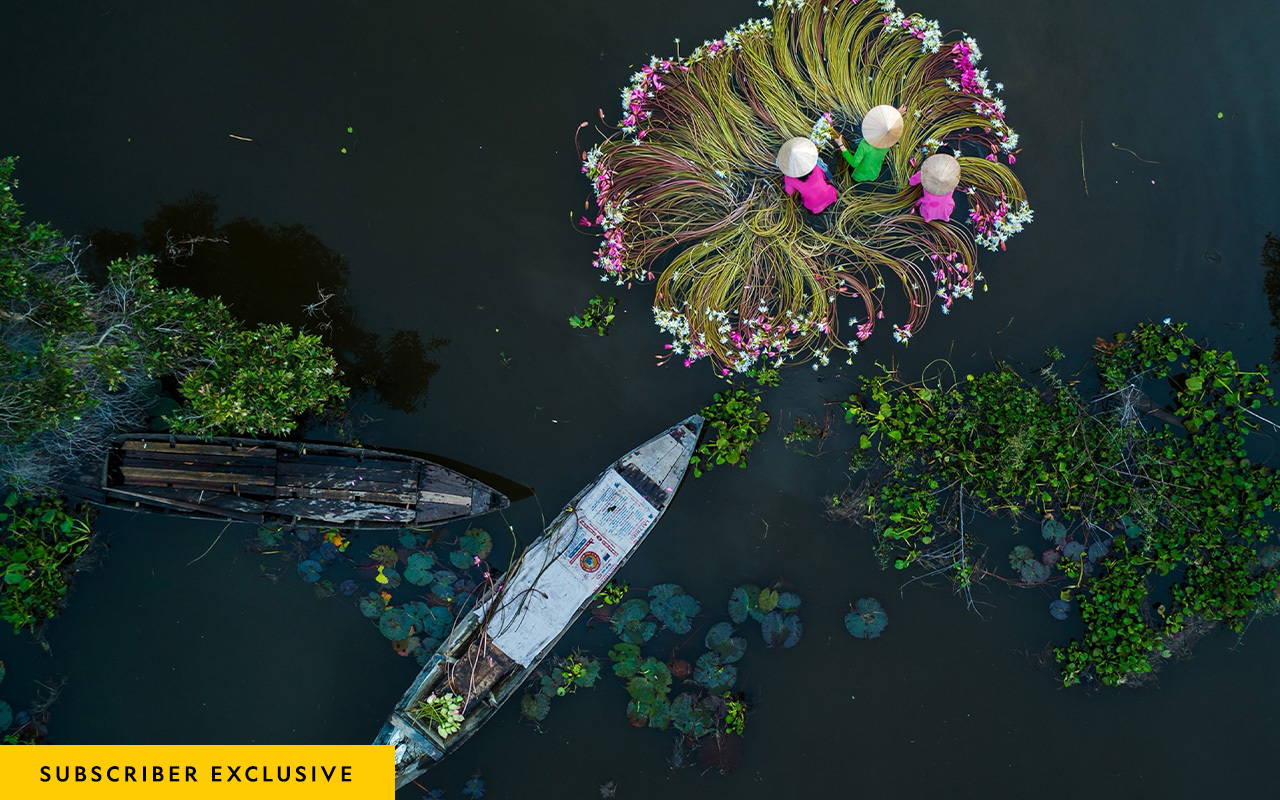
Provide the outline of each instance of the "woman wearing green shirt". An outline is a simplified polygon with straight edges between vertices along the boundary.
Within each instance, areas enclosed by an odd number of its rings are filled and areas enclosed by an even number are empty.
[[[903,122],[900,110],[886,104],[872,107],[863,119],[861,125],[862,138],[854,152],[850,154],[841,137],[840,146],[843,156],[853,169],[853,177],[855,181],[868,181],[875,180],[879,177],[887,150],[899,140],[903,129]]]

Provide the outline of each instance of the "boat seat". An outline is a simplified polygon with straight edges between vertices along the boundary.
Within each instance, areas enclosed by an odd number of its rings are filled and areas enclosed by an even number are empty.
[[[477,702],[487,701],[496,708],[497,702],[490,692],[500,680],[518,668],[518,664],[491,642],[482,643],[477,637],[450,667],[449,690],[455,694],[466,698],[463,713],[467,713]]]

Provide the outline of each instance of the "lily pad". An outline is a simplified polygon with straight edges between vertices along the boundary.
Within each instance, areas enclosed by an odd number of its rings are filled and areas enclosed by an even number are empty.
[[[857,601],[854,607],[845,617],[846,628],[853,637],[866,639],[879,637],[887,625],[888,619],[887,614],[879,602],[873,598],[862,598]]]
[[[384,583],[388,589],[396,589],[400,584],[402,579],[400,573],[394,569],[384,568],[380,574],[385,580],[378,583]]]
[[[1025,563],[1035,561],[1036,559],[1034,552],[1028,547],[1024,545],[1018,545],[1014,547],[1009,556],[1009,562],[1012,569],[1016,571],[1020,570]]]
[[[762,621],[764,615],[774,610],[777,606],[780,599],[780,595],[777,591],[766,588],[761,591],[758,597],[757,604],[757,610],[761,616],[757,617],[755,613],[751,615],[759,621]]]
[[[550,709],[550,702],[548,696],[540,692],[534,693],[526,694],[521,701],[521,714],[526,717],[536,722],[540,722],[544,720],[548,714]]]
[[[0,682],[3,682],[4,678],[6,674],[6,669],[3,661],[0,661]]]
[[[412,550],[417,548],[428,541],[429,536],[412,531],[406,531],[400,535],[398,540],[404,548]]]
[[[680,585],[672,583],[664,583],[656,585],[650,589],[648,593],[650,600],[655,602],[669,600],[678,595],[684,594],[684,590]]]
[[[334,544],[328,541],[323,541],[309,554],[309,558],[318,560],[325,564],[330,564],[337,560],[340,552]]]
[[[685,634],[690,632],[692,628],[692,619],[701,611],[701,606],[691,595],[680,593],[665,599],[655,599],[650,606],[651,613],[668,629],[678,634]]]
[[[1088,557],[1091,562],[1095,564],[1104,558],[1110,550],[1110,545],[1106,542],[1098,541],[1091,544],[1088,549]]]
[[[802,628],[798,615],[784,615],[776,609],[766,614],[762,622],[762,634],[767,645],[771,647],[779,646],[785,649],[795,646],[800,640]]]
[[[370,556],[378,563],[387,568],[393,567],[398,561],[399,557],[395,549],[387,545],[383,544],[375,547]]]
[[[301,562],[297,565],[297,571],[300,577],[307,583],[314,583],[319,580],[324,566],[318,561],[309,559]]]
[[[3,731],[11,725],[13,720],[13,714],[12,709],[7,702],[0,700],[0,731]]]
[[[608,654],[609,658],[615,662],[614,669],[615,674],[624,679],[630,677],[639,671],[641,662],[640,653],[638,645],[625,642],[620,642],[612,647]]]
[[[745,638],[732,636],[733,628],[728,622],[721,622],[712,626],[705,638],[705,645],[725,664],[736,662],[744,655],[747,645]]]
[[[447,602],[451,602],[457,594],[452,584],[444,583],[434,583],[431,587],[432,594]]]
[[[703,686],[710,692],[717,694],[731,689],[737,679],[737,670],[735,666],[723,663],[714,652],[708,652],[701,655],[696,662],[692,678],[694,682]]]
[[[743,623],[751,613],[751,609],[756,605],[760,591],[759,587],[751,584],[745,584],[735,588],[731,593],[728,603],[729,616],[735,625]]]
[[[1061,599],[1055,599],[1049,605],[1049,612],[1054,619],[1061,620],[1067,620],[1071,604]]]
[[[641,664],[638,673],[627,680],[627,690],[632,699],[643,706],[647,706],[660,697],[665,697],[669,690],[672,678],[668,667],[663,662],[651,657],[644,660]]]
[[[439,606],[433,606],[423,603],[419,607],[415,606],[417,624],[424,633],[434,638],[443,638],[453,622],[453,616],[446,608]]]
[[[657,627],[656,623],[645,619],[649,612],[649,603],[642,599],[636,598],[621,603],[613,613],[610,620],[610,624],[614,634],[624,641],[638,645],[648,641],[656,633]]]
[[[783,592],[779,596],[776,609],[784,614],[793,614],[797,612],[801,606],[801,599],[800,595],[790,592]]]
[[[408,557],[404,574],[405,580],[416,586],[426,586],[433,582],[434,578],[432,571],[435,564],[435,558],[429,553],[413,553]]]
[[[1067,541],[1062,546],[1063,557],[1072,561],[1078,561],[1081,555],[1085,552],[1085,548],[1081,543],[1074,541]]]
[[[466,782],[461,792],[464,797],[472,798],[472,800],[477,800],[483,796],[485,792],[483,780],[476,774]]]
[[[342,593],[345,596],[352,596],[358,589],[358,583],[353,579],[345,579],[338,586],[338,591]]]
[[[1052,518],[1048,518],[1043,521],[1041,529],[1042,535],[1044,539],[1057,543],[1062,541],[1067,536],[1067,530],[1064,524],[1056,519]]]
[[[485,530],[481,528],[471,528],[459,539],[459,548],[467,555],[469,563],[472,557],[477,557],[483,560],[491,553],[493,545],[491,535]]]
[[[1037,560],[1032,560],[1022,564],[1019,570],[1019,574],[1023,582],[1032,584],[1041,583],[1048,579],[1052,572],[1051,567]]]
[[[379,619],[379,628],[382,634],[393,641],[405,640],[410,634],[412,619],[403,608],[392,608],[382,613]]]
[[[358,607],[361,613],[366,617],[376,619],[380,617],[386,607],[384,600],[377,592],[371,592],[358,600]]]
[[[259,528],[258,533],[259,541],[264,547],[273,548],[279,547],[283,544],[285,537],[283,531],[275,529],[265,528]]]
[[[684,735],[692,739],[700,738],[713,732],[715,728],[715,720],[708,708],[699,699],[696,695],[689,693],[681,693],[671,703],[671,724]]]

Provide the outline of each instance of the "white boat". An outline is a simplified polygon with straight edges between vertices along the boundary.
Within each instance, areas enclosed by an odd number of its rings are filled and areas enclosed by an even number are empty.
[[[528,547],[495,592],[481,598],[474,610],[464,615],[403,696],[374,742],[395,746],[396,788],[401,788],[465,742],[522,686],[529,674],[552,649],[610,579],[642,543],[668,507],[684,475],[702,429],[703,419],[695,414],[623,456],[574,497],[535,542]],[[414,713],[431,696],[451,695],[461,700],[461,719],[456,720],[457,729],[445,736],[431,720]]]

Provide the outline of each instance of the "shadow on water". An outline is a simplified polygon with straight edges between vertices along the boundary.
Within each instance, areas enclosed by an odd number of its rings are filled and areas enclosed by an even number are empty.
[[[170,203],[161,203],[158,212],[142,223],[142,235],[113,230],[100,230],[91,237],[95,257],[102,265],[116,258],[148,253],[157,255],[157,276],[164,285],[188,287],[201,296],[219,295],[237,316],[251,324],[281,322],[319,334],[334,351],[348,384],[358,392],[368,391],[392,409],[410,414],[421,409],[439,364],[430,357],[450,342],[446,338],[423,340],[417,331],[398,329],[385,336],[362,329],[356,312],[345,295],[351,267],[345,258],[301,225],[266,224],[243,216],[221,224],[217,196],[195,191],[189,197]]]
[[[1263,283],[1271,318],[1271,324],[1280,332],[1280,238],[1271,233],[1266,233],[1261,255],[1261,263],[1265,270]],[[1277,334],[1272,355],[1272,362],[1280,365],[1280,334]]]

